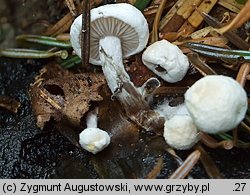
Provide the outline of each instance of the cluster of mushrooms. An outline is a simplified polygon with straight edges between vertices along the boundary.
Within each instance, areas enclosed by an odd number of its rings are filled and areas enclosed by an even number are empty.
[[[167,102],[160,105],[154,110],[160,117],[164,117],[165,121],[163,135],[168,145],[176,149],[188,149],[199,141],[199,131],[203,131],[207,133],[214,134],[231,130],[237,126],[244,119],[248,105],[246,92],[239,83],[230,77],[219,75],[213,76],[206,76],[199,80],[188,89],[184,95],[185,99],[184,103],[174,108],[170,107]],[[142,13],[132,5],[124,3],[117,4],[105,5],[91,10],[90,56],[90,63],[101,66],[108,85],[112,93],[115,94],[120,103],[132,101],[130,92],[124,88],[123,84],[129,85],[142,99],[147,95],[144,85],[140,88],[135,87],[125,69],[123,63],[123,59],[137,53],[141,52],[147,45],[149,36],[148,24]],[[189,67],[189,62],[187,58],[178,47],[165,40],[161,40],[154,43],[146,48],[142,56],[143,63],[152,71],[164,80],[171,83],[180,81],[185,75]],[[95,154],[101,151],[109,145],[111,138],[107,132],[97,128],[98,108],[93,111],[89,112],[86,118],[88,127],[81,132],[79,141],[81,146],[88,151]],[[81,58],[81,39],[82,17],[81,15],[76,18],[71,27],[70,31],[71,43],[76,54]],[[155,88],[159,87],[160,83],[157,78],[152,78],[147,82],[155,82]]]

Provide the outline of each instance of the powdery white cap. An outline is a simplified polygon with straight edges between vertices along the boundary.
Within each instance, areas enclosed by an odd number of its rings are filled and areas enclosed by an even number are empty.
[[[168,145],[169,145],[174,148],[179,150],[183,150],[191,148],[193,145],[199,141],[199,135],[196,127],[191,117],[187,115],[176,115],[171,118],[171,119],[166,121],[164,125],[164,137]]]
[[[145,48],[148,41],[149,34],[148,25],[146,20],[142,13],[136,8],[130,4],[122,3],[116,4],[110,4],[98,7],[91,10],[91,21],[90,44],[90,63],[97,65],[101,65],[101,61],[99,57],[99,40],[107,36],[114,36],[119,37],[121,41],[123,57],[128,57],[141,51]],[[74,21],[71,27],[70,32],[70,38],[73,48],[78,56],[81,57],[81,44],[80,38],[82,22],[82,15],[79,15]]]
[[[226,76],[218,75],[209,75],[211,76],[206,76],[199,80],[189,88],[185,94],[185,103],[187,108],[197,127],[201,130],[208,133],[215,134],[221,132],[228,131],[234,128],[244,119],[248,105],[246,92],[238,82],[231,78]]]
[[[162,41],[158,41],[147,47],[142,56],[142,60],[145,65],[152,71],[166,81],[172,83],[182,80],[185,75],[186,74],[189,67],[189,63],[188,59],[177,46],[165,40],[160,40]]]
[[[104,131],[98,128],[87,128],[80,133],[79,138],[80,138],[79,142],[82,147],[83,148],[88,151],[94,154],[95,154],[101,151],[105,148],[110,144],[110,137],[107,132]]]

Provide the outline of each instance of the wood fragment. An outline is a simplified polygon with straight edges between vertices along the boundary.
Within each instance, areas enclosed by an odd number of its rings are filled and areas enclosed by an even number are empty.
[[[185,1],[186,0],[178,0],[173,6],[161,20],[159,24],[159,30],[164,32],[163,28],[167,27],[170,20],[176,13],[177,11],[182,5]]]
[[[199,5],[198,9],[203,12],[208,13],[210,12],[213,7],[214,7],[218,0],[212,0],[206,1],[208,0],[203,0],[201,4]],[[203,20],[203,17],[198,13],[200,12],[194,11],[190,17],[188,18],[188,22],[195,28],[196,28],[200,25]]]
[[[188,19],[193,12],[195,8],[196,7],[200,5],[202,1],[203,0],[192,0],[188,1],[185,1],[182,5],[177,12],[178,15],[184,17],[182,18],[186,20],[187,19]]]
[[[196,150],[190,154],[185,160],[182,165],[178,168],[176,170],[169,178],[170,179],[183,179],[188,175],[191,170],[195,165],[198,161],[200,157],[200,152],[197,150]]]

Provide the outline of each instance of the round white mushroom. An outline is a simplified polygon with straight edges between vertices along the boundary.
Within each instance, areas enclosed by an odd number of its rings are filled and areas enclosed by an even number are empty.
[[[122,60],[124,57],[128,57],[141,51],[146,47],[149,35],[148,25],[146,19],[140,11],[132,5],[124,3],[119,3],[117,4],[111,4],[98,7],[91,10],[91,22],[90,45],[90,63],[97,65],[101,65],[109,87],[113,94],[119,87],[120,89],[119,77],[123,76],[123,79],[129,82],[130,80],[129,76],[124,68]],[[74,21],[70,30],[70,39],[73,47],[77,55],[81,58],[81,43],[80,39],[82,23],[82,17],[80,14]]]
[[[79,142],[82,148],[94,154],[95,154],[101,151],[105,148],[110,144],[110,137],[107,132],[97,128],[97,110],[96,110],[89,112],[86,118],[86,120],[87,128],[82,131],[79,136]]]
[[[186,74],[189,67],[189,63],[188,59],[177,46],[165,40],[160,40],[162,41],[158,41],[147,47],[142,56],[142,60],[145,65],[152,71],[166,81],[172,83],[177,82],[183,79],[183,78]]]
[[[171,118],[171,119],[166,121],[164,125],[164,137],[167,143],[167,144],[176,149],[181,150],[190,149],[193,145],[199,141],[199,135],[196,127],[191,117],[187,115],[176,115]]]
[[[110,144],[110,137],[107,132],[104,131],[98,128],[88,128],[86,129],[80,133],[79,138],[80,136],[80,140],[79,142],[82,147],[83,148],[88,151],[94,154],[95,154],[101,151],[105,148]]]
[[[248,105],[246,92],[238,82],[231,78],[226,76],[213,75],[207,76],[199,80],[189,88],[185,94],[185,103],[187,108],[197,127],[201,130],[208,133],[215,134],[221,132],[229,131],[234,128],[244,119]]]

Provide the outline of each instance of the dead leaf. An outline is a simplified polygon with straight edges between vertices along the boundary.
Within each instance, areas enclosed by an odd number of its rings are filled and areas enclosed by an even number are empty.
[[[67,118],[68,122],[77,126],[80,126],[81,119],[88,110],[90,105],[92,101],[101,101],[102,99],[98,92],[100,87],[105,84],[105,77],[101,74],[78,74],[74,75],[64,71],[57,67],[60,77],[47,80],[50,76],[55,76],[47,73],[51,73],[50,67],[46,66],[46,72],[42,71],[42,74],[40,75],[32,86],[30,91],[33,110],[37,118],[37,126],[42,129],[47,122],[52,118],[57,121]]]

